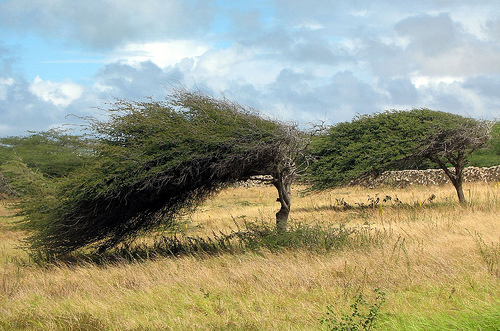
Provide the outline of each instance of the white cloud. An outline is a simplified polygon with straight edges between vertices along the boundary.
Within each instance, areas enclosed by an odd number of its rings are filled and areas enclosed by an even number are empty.
[[[326,26],[318,22],[312,21],[307,21],[309,22],[305,22],[298,25],[297,26],[298,29],[310,30],[314,31],[324,29],[325,27]]]
[[[445,53],[435,57],[427,57],[422,54],[415,54],[415,59],[419,62],[422,73],[429,75],[437,75],[470,76],[483,74],[500,73],[500,58],[497,52],[488,45],[481,45],[472,43],[470,44],[455,48]]]
[[[205,43],[193,40],[175,40],[171,41],[142,43],[130,43],[120,48],[109,57],[108,63],[117,62],[123,62],[129,64],[136,64],[147,61],[151,61],[160,67],[166,67],[180,62],[186,58],[195,58],[200,56],[209,51],[210,47]]]
[[[12,78],[6,78],[0,77],[0,85],[9,85],[9,86],[13,84],[14,83],[14,79]]]
[[[191,70],[185,74],[187,79],[193,79],[198,82],[202,80],[207,82],[208,87],[216,91],[226,90],[232,81],[238,81],[243,84],[251,84],[257,87],[265,86],[275,80],[275,79],[286,63],[279,63],[278,61],[262,57],[262,53],[255,49],[238,45],[229,48],[220,50],[215,50],[208,52],[199,58]]]
[[[485,40],[488,38],[487,34],[484,29],[485,25],[485,18],[489,17],[491,13],[491,7],[487,6],[474,6],[473,8],[467,7],[460,9],[454,11],[450,13],[451,18],[456,21],[461,23],[467,33],[473,35],[481,40]]]
[[[497,14],[500,8],[497,0],[457,1],[423,0],[416,5],[414,1],[402,0],[396,6],[388,0],[362,0],[346,1],[324,0],[298,1],[268,0],[256,2],[236,2],[229,0],[145,0],[139,3],[131,0],[88,1],[40,0],[0,0],[0,26],[9,33],[34,33],[72,48],[57,50],[63,52],[75,52],[74,60],[53,53],[33,60],[29,69],[13,70],[12,62],[19,58],[18,64],[28,61],[28,55],[0,47],[0,115],[13,123],[23,117],[26,123],[43,112],[46,116],[44,124],[61,122],[60,117],[69,112],[76,113],[97,105],[102,99],[127,98],[135,100],[150,96],[161,100],[167,92],[164,87],[178,82],[187,87],[223,93],[236,101],[258,108],[287,120],[292,119],[308,121],[327,116],[334,122],[350,119],[356,113],[367,113],[393,108],[427,107],[464,114],[496,114],[500,101],[497,90],[500,85],[500,20]],[[88,86],[76,85],[75,68],[81,69],[85,58],[102,63],[86,76]],[[56,76],[69,79],[49,78],[38,67],[59,69]],[[35,80],[21,78],[17,72],[28,72]],[[33,44],[20,46],[37,48]]]
[[[65,107],[75,100],[81,97],[83,91],[83,87],[77,84],[70,82],[61,82],[63,83],[47,81],[42,80],[38,75],[31,84],[29,88],[31,93],[44,100],[45,101],[50,102],[56,106],[60,106]]]
[[[416,75],[411,78],[411,82],[418,88],[433,86],[436,86],[440,84],[450,84],[458,82],[460,83],[464,82],[465,78],[464,77],[444,76],[422,76]]]
[[[251,49],[240,47],[232,47],[230,48],[224,49],[210,52],[200,59],[197,65],[201,71],[208,75],[215,75],[217,76],[230,74],[231,68],[239,63],[250,61],[254,59],[254,54]]]
[[[13,78],[6,78],[0,77],[0,100],[5,100],[7,95],[8,88],[13,85],[15,81],[14,80]]]
[[[216,5],[214,0],[195,0],[191,1],[175,0],[144,0],[140,2],[129,0],[114,0],[104,1],[98,0],[76,1],[54,0],[5,0],[0,2],[0,21],[3,26],[42,35],[51,38],[58,38],[94,49],[112,49],[118,46],[133,42],[163,38],[179,38],[183,36],[202,33],[209,28],[216,12]]]

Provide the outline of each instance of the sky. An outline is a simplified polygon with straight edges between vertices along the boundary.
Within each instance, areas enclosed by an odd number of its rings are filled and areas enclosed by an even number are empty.
[[[233,100],[278,120],[295,122],[304,127],[322,121],[331,124],[350,120],[358,114],[368,114],[393,109],[429,108],[481,119],[496,119],[500,114],[500,2],[496,0],[301,0],[58,0],[0,0],[0,137],[25,134],[32,131],[43,131],[76,122],[76,116],[99,116],[117,97],[140,101],[149,97],[162,101],[169,93],[169,88],[181,85]]]

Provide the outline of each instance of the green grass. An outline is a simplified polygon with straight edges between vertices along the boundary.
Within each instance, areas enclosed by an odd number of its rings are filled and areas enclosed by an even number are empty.
[[[430,331],[434,330],[439,331],[496,331],[500,330],[500,302],[485,306],[469,307],[463,307],[459,310],[453,311],[409,315],[401,314],[394,314],[383,316],[380,325],[380,330],[395,331],[419,331],[426,330]]]

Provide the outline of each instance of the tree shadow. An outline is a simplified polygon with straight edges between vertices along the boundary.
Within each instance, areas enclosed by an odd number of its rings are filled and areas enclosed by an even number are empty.
[[[177,235],[155,237],[153,244],[136,243],[124,244],[112,250],[101,253],[95,251],[77,252],[62,256],[53,256],[46,254],[37,254],[31,258],[38,265],[47,267],[54,266],[67,266],[72,267],[90,265],[104,266],[114,264],[140,263],[161,258],[180,258],[188,256],[192,256],[203,259],[224,254],[241,254],[248,253],[263,254],[263,252],[276,252],[292,249],[303,249],[318,253],[322,253],[352,248],[368,248],[382,243],[383,239],[389,234],[383,230],[371,228],[367,226],[353,226],[349,227],[344,225],[326,226],[299,224],[290,227],[285,231],[279,231],[267,223],[248,223],[241,229],[232,230],[228,233],[218,232],[206,237]]]

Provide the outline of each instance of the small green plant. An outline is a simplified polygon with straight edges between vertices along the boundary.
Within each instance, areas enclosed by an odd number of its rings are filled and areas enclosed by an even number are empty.
[[[336,331],[347,331],[372,330],[376,328],[375,321],[380,314],[380,309],[385,301],[385,293],[378,288],[374,290],[376,294],[375,302],[371,304],[366,301],[362,294],[358,294],[355,298],[354,303],[350,306],[352,312],[342,315],[339,320],[333,309],[333,305],[327,307],[326,318],[324,315],[320,320],[321,324],[327,327],[327,330]]]

